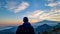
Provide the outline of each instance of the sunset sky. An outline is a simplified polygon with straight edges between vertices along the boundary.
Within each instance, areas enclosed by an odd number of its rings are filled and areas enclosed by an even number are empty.
[[[24,21],[21,20],[23,20],[23,16],[24,18],[25,16],[29,18],[29,20],[31,23],[35,23],[40,21],[47,20],[57,21],[60,22],[60,0],[0,0],[0,25],[15,25],[20,24]]]

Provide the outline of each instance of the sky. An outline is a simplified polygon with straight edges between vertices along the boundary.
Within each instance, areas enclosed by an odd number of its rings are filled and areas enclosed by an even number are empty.
[[[22,19],[23,21],[23,17],[28,17],[29,18],[29,22],[32,23],[40,22],[44,20],[48,20],[60,22],[60,0],[0,0],[0,25],[15,25],[22,24],[23,23]]]

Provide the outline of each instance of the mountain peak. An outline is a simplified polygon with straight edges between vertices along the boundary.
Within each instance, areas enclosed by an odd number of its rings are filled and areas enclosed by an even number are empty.
[[[40,22],[37,23],[60,23],[60,22],[48,20],[44,20]]]

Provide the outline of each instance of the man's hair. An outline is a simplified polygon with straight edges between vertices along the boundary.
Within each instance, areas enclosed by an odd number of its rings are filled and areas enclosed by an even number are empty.
[[[24,17],[23,20],[24,22],[28,22],[28,18],[26,17]]]

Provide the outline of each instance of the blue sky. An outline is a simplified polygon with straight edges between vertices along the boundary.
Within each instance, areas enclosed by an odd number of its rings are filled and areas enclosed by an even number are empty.
[[[46,20],[47,18],[47,20],[60,21],[60,17],[59,19],[60,15],[60,7],[59,9],[60,5],[60,0],[0,0],[0,24],[6,24],[4,22],[8,23],[8,22],[18,22],[22,20],[23,18],[23,17],[27,16],[31,21],[32,22],[34,22],[34,19],[37,23],[39,21]],[[2,22],[4,23],[1,23]],[[11,24],[13,23],[10,23]],[[15,24],[16,24],[17,23],[15,23]]]

